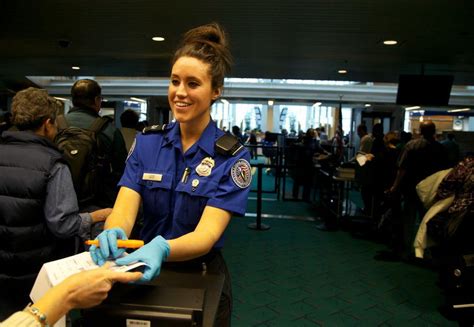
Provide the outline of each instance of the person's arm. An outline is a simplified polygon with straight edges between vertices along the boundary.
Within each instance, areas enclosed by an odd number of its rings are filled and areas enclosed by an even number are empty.
[[[39,322],[39,316],[44,315],[46,319],[45,323],[51,326],[55,324],[58,320],[72,309],[77,308],[87,308],[95,306],[101,303],[107,296],[114,283],[117,282],[128,283],[139,279],[143,275],[139,272],[118,272],[108,269],[106,266],[101,268],[80,272],[69,277],[59,284],[52,288],[42,297],[28,309],[24,309],[30,317],[16,313],[1,324],[2,327],[17,326],[31,326],[35,321]],[[31,312],[31,308],[35,308],[38,312],[36,315]]]
[[[199,222],[194,231],[175,239],[169,240],[168,241],[170,248],[170,253],[168,257],[168,261],[183,261],[199,257],[208,253],[223,234],[231,218],[231,214],[227,211],[217,208],[209,206],[206,206]]]
[[[90,231],[91,224],[100,221],[104,221],[110,212],[110,209],[104,209],[91,213],[83,213],[79,214],[79,208],[76,195],[73,184],[71,174],[68,167],[65,164],[57,162],[53,168],[48,182],[45,202],[44,207],[44,213],[48,227],[54,235],[60,238],[65,238],[78,235],[86,239]]]
[[[129,188],[122,186],[119,192],[112,212],[107,219],[104,226],[104,229],[109,229],[117,227],[123,229],[128,236],[129,236],[134,226],[141,201],[141,197],[139,193]]]
[[[388,192],[390,193],[394,193],[399,191],[400,185],[406,173],[406,170],[402,168],[400,168],[397,170],[397,174],[396,176],[393,184],[390,188]]]

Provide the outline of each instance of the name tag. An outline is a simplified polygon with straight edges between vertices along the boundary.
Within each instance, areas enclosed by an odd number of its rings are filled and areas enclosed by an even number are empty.
[[[144,173],[142,177],[143,180],[155,181],[160,182],[162,181],[162,174],[156,174],[148,173]]]

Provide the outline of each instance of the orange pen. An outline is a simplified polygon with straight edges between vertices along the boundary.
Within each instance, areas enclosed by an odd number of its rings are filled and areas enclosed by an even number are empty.
[[[144,245],[144,241],[140,240],[117,240],[117,246],[120,248],[139,248],[143,246]],[[88,240],[84,242],[87,245],[94,245],[98,247],[100,247],[99,241],[97,240]]]

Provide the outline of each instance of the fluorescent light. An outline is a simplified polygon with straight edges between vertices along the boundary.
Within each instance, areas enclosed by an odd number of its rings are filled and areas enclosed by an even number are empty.
[[[383,43],[385,45],[395,45],[399,43],[395,40],[384,40]]]
[[[70,101],[68,99],[59,97],[53,97],[56,99],[62,101]]]
[[[152,40],[157,42],[161,42],[165,40],[165,39],[164,37],[156,36],[151,38],[153,39]]]
[[[448,112],[460,112],[469,111],[472,109],[468,108],[464,108],[460,109],[456,109],[448,110]]]
[[[371,104],[367,103],[363,106],[367,107],[371,107]]]
[[[341,74],[346,74],[347,72],[347,70],[343,69],[338,70],[338,73]]]
[[[147,102],[146,100],[134,97],[130,97],[131,100],[137,101],[142,103],[146,103]]]
[[[78,66],[72,66],[71,68],[74,70],[80,70],[80,67]]]
[[[273,100],[268,100],[268,105],[271,106],[275,103],[274,102]]]
[[[411,107],[406,107],[405,110],[414,110],[422,108],[419,106],[413,106]]]
[[[221,102],[225,104],[229,104],[229,101],[225,99],[221,99]]]
[[[321,106],[322,104],[322,102],[316,102],[316,104],[315,102],[313,106]]]

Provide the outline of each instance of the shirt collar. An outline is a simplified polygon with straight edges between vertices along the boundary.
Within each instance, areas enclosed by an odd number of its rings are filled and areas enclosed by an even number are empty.
[[[217,126],[215,122],[211,119],[201,136],[197,142],[197,146],[200,148],[210,156],[214,156],[214,148],[215,142],[217,135]],[[164,139],[163,146],[165,146],[171,143],[176,147],[181,148],[180,133],[180,128],[179,123],[175,122],[170,131],[166,135]]]

